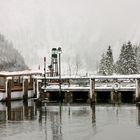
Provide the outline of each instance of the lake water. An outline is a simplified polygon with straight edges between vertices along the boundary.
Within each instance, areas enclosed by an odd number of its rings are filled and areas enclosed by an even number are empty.
[[[36,107],[33,101],[29,101],[27,105],[23,105],[22,101],[12,102],[8,108],[5,104],[0,104],[0,140],[94,140],[132,140],[132,139],[136,140],[140,140],[140,108],[136,107],[136,105],[132,104],[122,104],[118,105],[106,104],[98,104],[92,107],[86,104],[68,104],[60,106],[59,104],[52,104],[45,107],[40,108],[36,108]]]

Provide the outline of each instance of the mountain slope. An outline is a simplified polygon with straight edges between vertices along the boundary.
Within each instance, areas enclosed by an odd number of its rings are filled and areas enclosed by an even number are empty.
[[[16,71],[27,70],[28,68],[28,67],[25,63],[23,58],[19,52],[13,47],[12,43],[9,43],[1,33],[0,36],[0,71]]]

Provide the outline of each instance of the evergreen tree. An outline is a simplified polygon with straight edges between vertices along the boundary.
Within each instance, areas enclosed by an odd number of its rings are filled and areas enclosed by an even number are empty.
[[[111,46],[109,46],[107,50],[106,57],[105,61],[106,59],[106,67],[107,75],[112,75],[113,73],[113,67],[114,69],[113,64],[113,56]]]
[[[140,45],[138,46],[135,45],[134,47],[134,51],[136,58],[137,70],[139,74],[140,72]]]
[[[111,46],[109,46],[107,50],[106,55],[103,53],[102,58],[100,61],[99,69],[99,73],[105,75],[112,75],[113,73],[113,56]]]
[[[106,75],[106,58],[104,52],[102,55],[101,61],[100,59],[99,70],[99,74]]]
[[[123,44],[119,58],[118,62],[117,60],[117,65],[118,73],[123,74],[136,74],[137,72],[136,56],[133,49],[131,42],[126,43],[128,44]]]

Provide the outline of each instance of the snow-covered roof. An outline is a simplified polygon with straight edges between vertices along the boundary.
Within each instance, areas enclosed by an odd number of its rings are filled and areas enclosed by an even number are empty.
[[[1,71],[0,73],[0,77],[4,77],[13,76],[19,76],[22,75],[20,76],[24,75],[22,76],[27,75],[41,75],[42,73],[42,71],[36,70],[27,70],[23,71],[13,71],[15,72]]]
[[[61,76],[61,79],[140,79],[140,74],[134,74],[132,75],[117,75],[103,76],[97,76],[99,75],[85,77],[77,76]],[[57,77],[46,77],[46,79],[47,79],[54,80],[52,79],[56,80],[54,79],[59,79],[59,76],[55,76]],[[38,77],[37,79],[44,79],[43,75],[42,77]]]

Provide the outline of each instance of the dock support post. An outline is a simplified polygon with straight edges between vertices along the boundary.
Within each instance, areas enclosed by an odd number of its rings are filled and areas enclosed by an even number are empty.
[[[37,79],[34,79],[34,88],[35,98],[37,98]]]
[[[120,92],[116,91],[118,92],[112,91],[111,92],[111,103],[121,103],[121,92]]]
[[[73,100],[73,94],[74,93],[70,92],[69,96],[69,100],[72,104]]]
[[[140,79],[136,79],[136,102],[139,102],[140,100]]]
[[[36,88],[36,94],[37,100],[40,96],[41,90],[41,83],[42,81],[41,80],[37,80],[36,85],[37,85]]]
[[[12,77],[7,77],[6,82],[6,101],[8,104],[11,100],[11,95],[12,81]]]
[[[26,102],[27,102],[28,98],[28,77],[23,77],[23,101]]]
[[[65,92],[64,95],[64,103],[68,103],[68,92]]]
[[[64,102],[67,103],[71,103],[73,100],[73,96],[72,92],[71,92],[68,91],[64,93]]]
[[[87,103],[90,103],[90,92],[89,90],[88,95]]]
[[[92,104],[96,103],[96,98],[95,85],[95,79],[90,79],[90,103]]]

